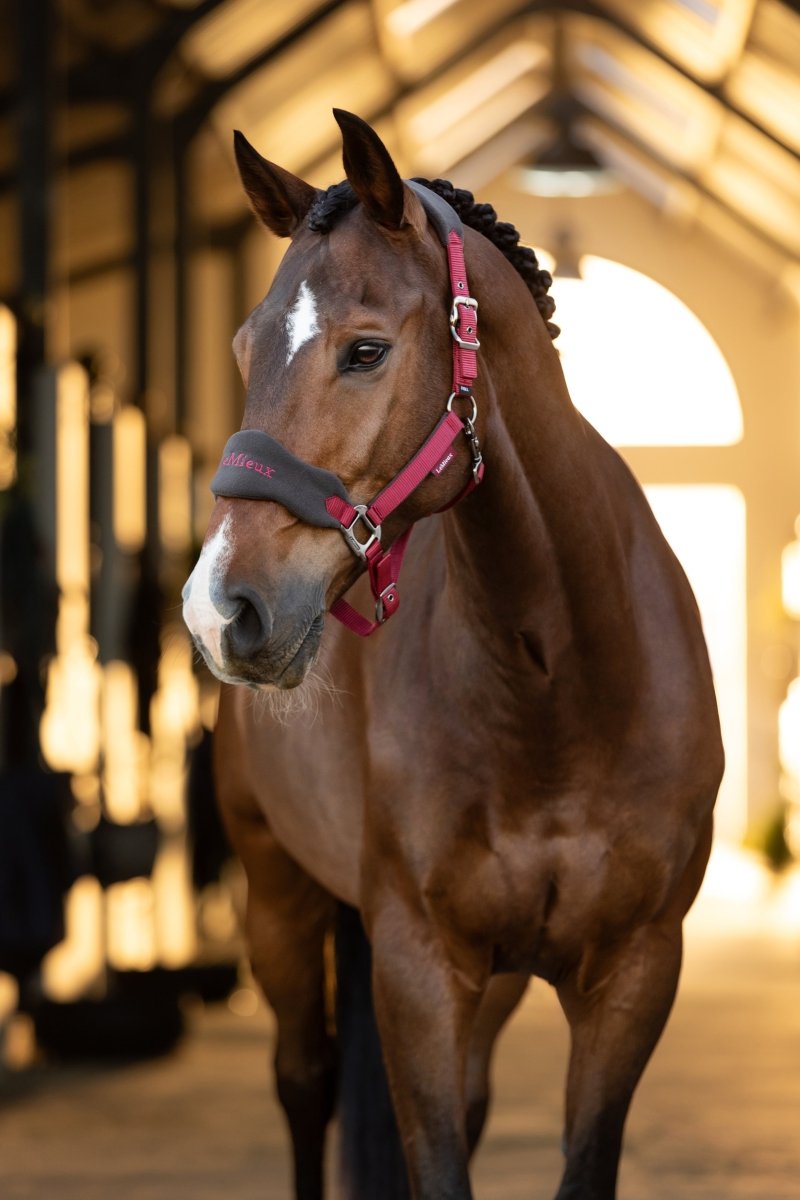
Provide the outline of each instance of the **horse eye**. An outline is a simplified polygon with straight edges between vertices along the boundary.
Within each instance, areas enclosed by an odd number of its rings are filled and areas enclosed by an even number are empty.
[[[352,346],[347,365],[348,369],[363,370],[373,369],[381,364],[386,357],[389,348],[385,343],[374,341],[365,341]]]

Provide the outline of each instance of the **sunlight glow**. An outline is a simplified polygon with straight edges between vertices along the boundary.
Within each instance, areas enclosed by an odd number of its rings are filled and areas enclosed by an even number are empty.
[[[169,553],[179,554],[188,550],[191,542],[191,500],[192,454],[191,445],[185,437],[171,436],[161,442],[158,453],[159,487],[158,514],[162,546]]]
[[[776,876],[759,854],[716,839],[699,896],[689,915],[685,928],[689,943],[696,934],[716,940],[728,935],[776,939],[791,947],[796,945],[800,932],[800,866],[795,865]]]
[[[127,552],[138,552],[145,543],[147,521],[146,508],[146,422],[144,414],[139,408],[129,405],[119,410],[114,419],[113,430],[113,525],[115,537],[120,548]]]
[[[450,8],[454,6],[457,0],[406,0],[386,16],[386,27],[396,37],[407,38],[415,35]]]
[[[121,823],[133,822],[145,813],[145,787],[149,745],[147,737],[138,728],[138,681],[133,667],[120,659],[105,664],[101,703],[104,758],[102,779],[107,815],[114,821]]]
[[[10,309],[0,304],[0,489],[5,489],[13,483],[16,477],[16,459],[15,438],[16,416],[16,324]]]
[[[745,558],[745,504],[743,494],[736,487],[717,485],[663,485],[646,487],[647,496],[664,533],[687,574],[699,606],[714,677],[727,766],[715,809],[717,834],[732,842],[741,842],[747,827],[747,629]]]
[[[789,616],[796,620],[800,620],[800,517],[795,525],[798,538],[787,544],[782,553],[781,575],[782,589],[782,601],[784,609]]]
[[[16,979],[9,974],[0,971],[0,1027],[4,1026],[7,1021],[18,1005],[19,989]]]
[[[545,60],[545,54],[540,46],[518,41],[509,45],[410,118],[409,127],[413,137],[423,143],[452,130],[462,123],[466,115],[470,116],[514,82],[539,68]]]
[[[158,960],[167,967],[174,968],[186,965],[196,956],[198,947],[195,900],[191,875],[191,856],[185,835],[176,835],[165,840],[158,855],[152,877],[152,890],[154,902],[153,918]]]
[[[56,546],[56,569],[60,592],[56,625],[56,654],[47,663],[46,701],[40,724],[40,741],[45,762],[55,770],[83,773],[93,770],[100,749],[97,710],[101,671],[97,662],[98,644],[89,634],[88,549],[88,426],[81,432],[82,416],[77,417],[78,429],[64,428],[63,409],[59,406],[57,461],[59,465]],[[68,470],[70,447],[74,452],[72,476]]]
[[[185,821],[184,796],[187,764],[186,755],[187,745],[198,737],[200,731],[199,686],[192,668],[193,647],[185,628],[176,624],[166,628],[162,637],[162,651],[158,669],[158,687],[151,700],[150,713],[152,740],[148,789],[150,804],[163,829],[176,834],[182,829]]]
[[[56,626],[56,654],[47,665],[46,702],[40,725],[40,739],[44,758],[52,769],[82,773],[93,770],[99,751],[99,731],[97,709],[100,670],[97,660],[98,645],[89,635],[90,614],[89,601],[89,402],[87,373],[76,363],[68,363],[59,370],[56,382],[56,498],[55,566],[60,598]]]
[[[152,970],[157,961],[153,885],[149,879],[136,878],[111,885],[106,891],[107,948],[109,962],[119,970]]]
[[[697,317],[666,288],[629,267],[590,255],[581,259],[581,279],[555,277],[552,291],[557,305],[555,319],[562,329],[557,345],[573,402],[608,441],[616,445],[733,445],[743,436],[742,414],[733,377],[718,347]]]
[[[617,446],[732,445],[743,437],[742,413],[733,377],[718,347],[697,317],[668,290],[635,270],[588,255],[580,261],[581,278],[555,276],[556,320],[563,330],[557,344],[572,400],[604,437]],[[732,485],[654,485],[644,488],[663,532],[683,565],[700,607],[715,683],[726,756],[726,770],[716,808],[716,830],[730,843],[740,842],[747,830],[747,713],[746,514],[743,494]]]
[[[89,579],[89,394],[87,373],[76,363],[67,363],[58,373],[56,396],[56,579],[63,593],[78,591],[88,595]]]
[[[779,750],[781,764],[794,784],[800,785],[800,677],[796,677],[789,685],[786,696],[779,709]]]
[[[102,977],[104,966],[103,940],[104,936],[103,895],[98,879],[85,874],[70,888],[65,900],[65,938],[46,955],[42,968],[42,980],[45,993],[52,999],[64,1002],[75,1000]]]
[[[79,628],[71,637],[62,632],[76,610],[79,620],[86,605],[80,599],[74,603],[62,597],[57,625],[57,654],[48,662],[45,707],[40,724],[40,741],[44,758],[50,768],[57,771],[89,772],[94,769],[100,748],[97,708],[101,679],[101,668],[97,664],[97,644]]]

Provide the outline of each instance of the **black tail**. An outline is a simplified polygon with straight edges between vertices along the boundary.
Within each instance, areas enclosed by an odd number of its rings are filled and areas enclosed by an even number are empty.
[[[408,1200],[409,1192],[405,1165],[390,1096],[372,1002],[370,949],[358,911],[340,904],[336,935],[337,1019],[340,1062],[339,1105],[342,1180],[346,1200]]]

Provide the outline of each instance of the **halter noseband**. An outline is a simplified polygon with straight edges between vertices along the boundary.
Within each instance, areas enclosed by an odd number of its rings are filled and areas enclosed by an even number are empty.
[[[244,428],[229,439],[210,487],[215,496],[276,501],[309,525],[339,529],[352,552],[366,564],[375,603],[375,621],[367,619],[342,598],[335,601],[329,612],[360,637],[374,633],[399,607],[397,580],[413,524],[384,551],[381,541],[383,523],[429,475],[441,475],[454,457],[453,443],[461,432],[468,438],[472,455],[472,477],[453,504],[461,500],[481,482],[485,469],[475,426],[477,408],[471,389],[477,374],[477,301],[470,297],[464,259],[462,222],[450,205],[431,190],[413,181],[407,181],[423,204],[428,217],[446,249],[453,296],[449,324],[453,340],[453,382],[445,413],[413,458],[369,504],[354,504],[339,476],[301,460],[265,432]],[[463,419],[452,410],[457,398],[472,402],[470,415]]]

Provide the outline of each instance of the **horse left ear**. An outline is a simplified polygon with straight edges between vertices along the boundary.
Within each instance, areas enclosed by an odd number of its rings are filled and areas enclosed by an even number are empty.
[[[314,187],[280,167],[264,159],[238,129],[234,134],[234,148],[241,181],[255,214],[263,224],[275,234],[282,237],[292,237],[301,225],[318,193]]]
[[[342,133],[343,141],[343,160],[346,176],[359,200],[375,221],[386,228],[396,230],[405,225],[424,226],[424,215],[415,195],[404,183],[387,149],[375,131],[361,118],[344,110],[334,108],[333,113]]]

